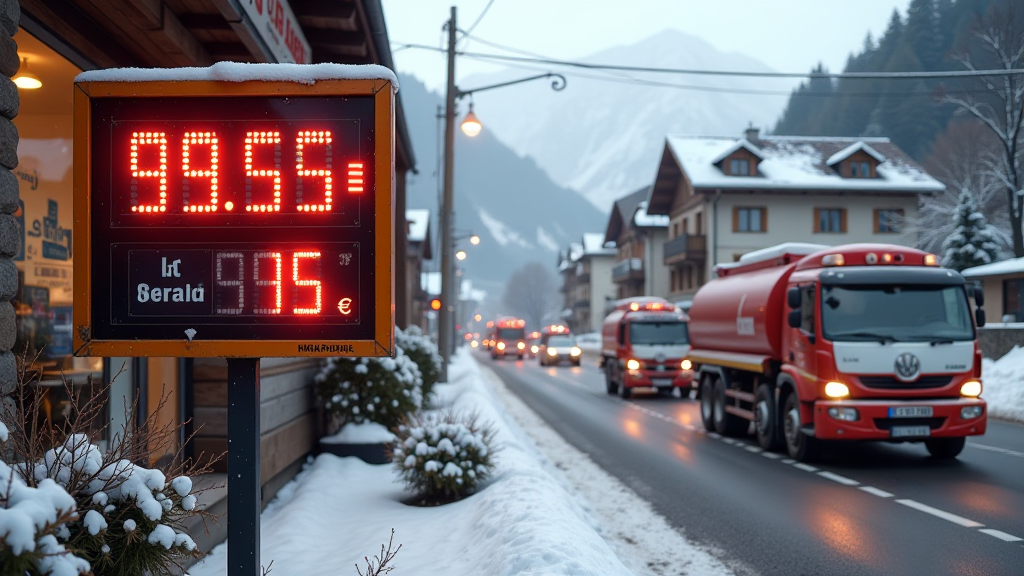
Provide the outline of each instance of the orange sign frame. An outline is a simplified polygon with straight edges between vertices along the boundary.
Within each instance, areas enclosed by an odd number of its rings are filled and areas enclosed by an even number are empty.
[[[73,236],[76,249],[73,271],[73,340],[75,356],[182,357],[317,357],[344,356],[365,357],[394,355],[394,316],[395,128],[395,98],[392,83],[384,79],[338,79],[317,81],[309,85],[295,82],[157,81],[122,82],[79,82],[74,85],[74,219]],[[374,219],[375,259],[373,266],[376,309],[372,311],[374,340],[320,340],[314,341],[280,340],[97,340],[91,339],[91,320],[93,312],[91,211],[92,207],[91,103],[94,99],[114,97],[247,97],[370,96],[374,97],[375,171],[374,187],[375,211]]]

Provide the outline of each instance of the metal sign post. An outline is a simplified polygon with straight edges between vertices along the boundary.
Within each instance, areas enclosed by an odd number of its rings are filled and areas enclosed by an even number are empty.
[[[85,72],[75,84],[74,183],[74,353],[79,356],[223,357],[228,365],[229,575],[260,576],[260,357],[390,356],[394,354],[394,75],[380,67],[221,64],[209,69]]]

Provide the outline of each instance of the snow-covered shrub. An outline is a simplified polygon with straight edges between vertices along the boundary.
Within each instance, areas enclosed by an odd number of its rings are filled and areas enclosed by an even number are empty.
[[[163,454],[178,435],[177,424],[160,425],[157,416],[170,396],[164,396],[143,429],[134,426],[136,405],[125,406],[127,424],[116,433],[109,449],[102,453],[85,432],[98,429],[96,418],[105,418],[103,399],[109,392],[109,386],[101,386],[96,396],[73,404],[65,423],[55,428],[39,420],[41,397],[22,371],[13,412],[0,411],[0,485],[0,576],[70,576],[171,575],[182,560],[200,555],[193,540],[181,530],[185,519],[205,513],[197,510],[191,477],[209,471],[209,464],[179,463],[164,471],[143,466],[153,452]],[[69,398],[77,392],[66,383]]]
[[[392,358],[330,358],[315,379],[319,396],[337,424],[375,422],[390,428],[397,426],[404,417],[419,410],[422,405],[422,381],[418,366],[400,347],[396,347],[396,356]]]
[[[945,240],[942,245],[943,254],[942,265],[959,271],[972,267],[988,264],[999,260],[1000,249],[997,232],[980,211],[974,195],[969,190],[962,190],[953,216],[953,231]]]
[[[442,365],[442,359],[438,351],[438,346],[427,336],[423,334],[422,330],[419,326],[413,325],[403,330],[397,328],[395,333],[396,343],[417,365],[420,371],[422,379],[422,391],[424,402],[428,402],[433,390],[433,386],[439,381]]]
[[[451,412],[443,413],[431,412],[419,416],[403,424],[396,429],[397,440],[393,450],[393,461],[404,483],[419,496],[431,501],[453,501],[471,493],[492,474],[495,465],[493,439],[495,432],[492,425],[479,423],[477,415],[459,415]]]

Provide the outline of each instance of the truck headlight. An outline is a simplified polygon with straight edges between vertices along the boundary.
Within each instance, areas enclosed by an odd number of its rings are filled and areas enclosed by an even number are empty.
[[[571,357],[572,356],[577,356],[581,355],[582,351],[579,347],[573,346],[570,352]]]
[[[517,348],[520,350],[524,350],[526,346],[524,342],[518,342],[517,344]]]
[[[558,352],[556,348],[550,347],[547,350],[547,354],[552,357],[557,356]]]
[[[537,345],[533,345],[532,347],[531,345],[531,353],[535,354],[539,351],[539,347]]]
[[[962,419],[965,420],[973,419],[979,417],[983,414],[984,408],[985,407],[978,405],[974,406],[967,406],[962,408],[960,414]]]
[[[849,396],[849,389],[845,384],[837,382],[828,382],[825,387],[825,395],[831,398],[841,398]]]
[[[497,349],[502,351],[505,350],[506,346],[504,342],[498,342],[497,347]]]
[[[635,359],[629,359],[626,365],[627,369],[632,370],[639,370],[641,366],[640,362]]]
[[[830,407],[828,410],[828,415],[835,419],[846,421],[857,421],[859,418],[859,414],[857,408],[847,407]]]
[[[692,362],[691,361],[687,359],[683,359],[681,362],[680,366],[682,370],[687,370],[685,371],[691,370],[692,366]]]
[[[961,395],[967,397],[977,397],[981,395],[982,391],[982,385],[980,381],[975,381],[971,380],[963,384],[960,390]]]

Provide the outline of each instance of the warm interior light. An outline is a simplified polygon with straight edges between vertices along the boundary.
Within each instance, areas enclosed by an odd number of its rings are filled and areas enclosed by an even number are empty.
[[[483,127],[474,113],[471,104],[470,109],[463,121],[461,125],[462,130],[468,137],[476,137],[481,131]]]
[[[828,382],[825,387],[825,394],[832,398],[841,398],[849,395],[849,388],[844,384],[837,382]]]
[[[37,89],[41,87],[42,83],[38,77],[29,71],[27,60],[27,58],[22,58],[22,64],[13,80],[17,87],[23,89]]]
[[[962,385],[960,392],[962,396],[971,397],[978,397],[982,392],[982,386],[981,382],[977,381],[968,381]]]

